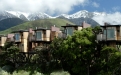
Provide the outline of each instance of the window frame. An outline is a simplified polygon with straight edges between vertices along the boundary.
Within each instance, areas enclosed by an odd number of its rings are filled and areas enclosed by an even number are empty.
[[[20,33],[15,33],[15,41],[20,41]]]
[[[42,40],[42,31],[36,31],[36,40]],[[41,32],[41,36],[38,37],[38,36]],[[39,34],[38,35],[38,33],[39,33]]]

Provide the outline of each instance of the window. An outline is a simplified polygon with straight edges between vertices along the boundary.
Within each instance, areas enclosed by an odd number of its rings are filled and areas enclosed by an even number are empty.
[[[73,28],[72,27],[68,27],[66,30],[67,35],[72,35],[73,33]]]
[[[105,29],[103,34],[106,35],[106,31]]]
[[[36,32],[36,39],[39,40],[37,39],[41,40],[42,36],[42,35],[41,31],[37,31],[39,32]]]
[[[115,37],[115,33],[114,29],[107,29],[107,38],[114,38]]]
[[[15,33],[15,40],[20,40],[20,34],[19,33]]]

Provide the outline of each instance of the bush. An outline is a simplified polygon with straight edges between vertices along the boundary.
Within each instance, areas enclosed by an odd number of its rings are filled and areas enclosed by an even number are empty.
[[[20,70],[22,71],[14,71],[12,75],[44,75],[42,73],[36,72],[32,73],[32,74],[28,71]]]
[[[14,71],[14,67],[9,65],[6,65],[2,67],[2,71],[3,70],[7,72],[12,73]]]
[[[0,68],[0,75],[11,75],[9,73],[5,71]]]
[[[68,72],[64,71],[55,71],[57,72],[53,72],[49,75],[70,75]]]
[[[15,71],[11,74],[6,71],[5,71],[0,68],[0,75],[44,75],[44,74],[36,71],[35,70],[33,74],[30,74],[31,72],[23,70],[17,71]],[[53,72],[49,75],[70,75],[68,72],[64,71],[56,71],[54,72]],[[46,75],[46,74],[45,73],[45,75]]]

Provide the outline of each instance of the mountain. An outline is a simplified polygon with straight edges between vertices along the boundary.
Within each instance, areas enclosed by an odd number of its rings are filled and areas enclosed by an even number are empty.
[[[34,20],[45,19],[52,18],[52,17],[44,13],[39,12],[33,13],[29,14],[28,18],[27,16],[28,20],[33,21]]]
[[[27,20],[32,21],[42,19],[54,18],[50,16],[45,13],[37,12],[33,13],[29,13],[16,11],[6,11],[9,13],[23,20]]]
[[[81,18],[68,19],[69,21],[78,25],[81,25],[84,21],[89,24],[93,26],[91,27],[94,27],[100,24],[97,23],[97,22],[92,19],[86,17],[86,18],[81,17]]]
[[[92,26],[101,25],[95,21],[98,21],[96,20],[97,18],[94,19],[93,17],[102,16],[104,16],[108,14],[104,12],[89,12],[85,10],[83,10],[78,12],[77,12],[73,14],[67,15],[69,14],[62,14],[58,16],[54,16],[54,17],[49,15],[45,13],[38,12],[32,13],[28,12],[30,13],[26,12],[14,11],[0,11],[0,20],[0,24],[3,25],[4,24],[4,25],[5,26],[1,26],[0,29],[1,30],[3,30],[13,26],[15,26],[22,23],[22,21],[33,21],[41,19],[52,19],[59,18],[67,20],[75,24],[79,25],[84,21],[92,25]],[[15,23],[13,20],[8,22],[7,21],[3,19],[9,19],[7,18],[11,19],[9,18],[15,18],[13,19],[17,22]],[[6,24],[3,23],[4,20],[8,24]],[[17,21],[14,19],[20,20],[21,18],[21,21]],[[12,22],[14,23],[9,23]],[[12,24],[14,25],[9,25]],[[1,20],[3,20],[2,22]]]
[[[26,20],[31,21],[42,19],[55,18],[63,18],[67,19],[71,21],[71,20],[79,18],[79,19],[81,23],[84,19],[85,17],[85,21],[86,19],[87,23],[91,23],[91,25],[95,25],[99,23],[95,22],[87,22],[90,21],[96,21],[92,18],[97,16],[101,15],[99,16],[108,15],[104,12],[89,12],[85,10],[83,10],[78,12],[77,12],[73,14],[67,15],[69,14],[62,14],[58,16],[54,16],[54,17],[49,15],[45,13],[37,12],[33,13],[29,13],[16,11],[5,11],[8,13],[17,17],[18,18],[23,19],[21,20],[25,20],[28,21]],[[88,21],[87,19],[88,17]],[[75,21],[74,23],[76,23]]]
[[[49,28],[54,25],[57,27],[62,28],[60,27],[67,24],[65,23],[73,24],[75,23],[72,23],[69,21],[62,19],[56,18],[54,19],[44,19],[32,21],[30,21],[17,25],[5,30],[0,32],[0,34],[6,34],[16,30],[25,29],[29,29],[30,27],[34,29],[37,27],[40,27]]]
[[[0,20],[6,19],[9,18],[16,18],[16,16],[5,11],[0,11]]]
[[[0,21],[0,31],[4,30],[17,25],[22,23],[25,22],[25,21],[18,18],[6,18],[8,19],[4,19]]]
[[[91,18],[91,19],[96,16],[100,16],[98,15],[103,16],[107,14],[104,12],[89,12],[85,10],[81,10],[83,11],[80,11],[70,15],[63,14],[56,17],[64,17],[69,19],[82,18],[82,17],[85,18]]]

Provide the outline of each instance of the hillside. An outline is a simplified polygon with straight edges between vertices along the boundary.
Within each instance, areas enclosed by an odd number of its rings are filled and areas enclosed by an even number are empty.
[[[0,21],[0,31],[5,30],[11,27],[15,26],[24,22],[26,22],[18,18],[6,18],[8,19],[4,19]]]
[[[82,24],[83,21],[84,23],[84,21],[89,24],[93,27],[100,25],[100,24],[97,23],[97,22],[90,18],[86,18],[80,17],[82,18],[69,19],[69,21],[78,25]]]
[[[58,19],[60,18],[56,19],[44,19],[33,21],[26,22],[18,25],[10,28],[6,30],[0,32],[0,34],[6,34],[12,32],[14,30],[15,31],[16,30],[25,29],[29,29],[30,27],[35,29],[37,27],[43,27],[47,28],[45,27],[49,28],[54,25],[58,27],[62,27],[60,26],[65,25],[67,24],[65,23],[74,24],[66,20],[62,19]]]
[[[62,16],[59,16],[58,18],[67,20],[77,25],[81,25],[83,21],[84,23],[84,21],[89,24],[93,27],[100,25],[100,24],[93,20],[94,19],[89,18],[85,18],[81,17],[82,18],[75,18],[69,19]]]

